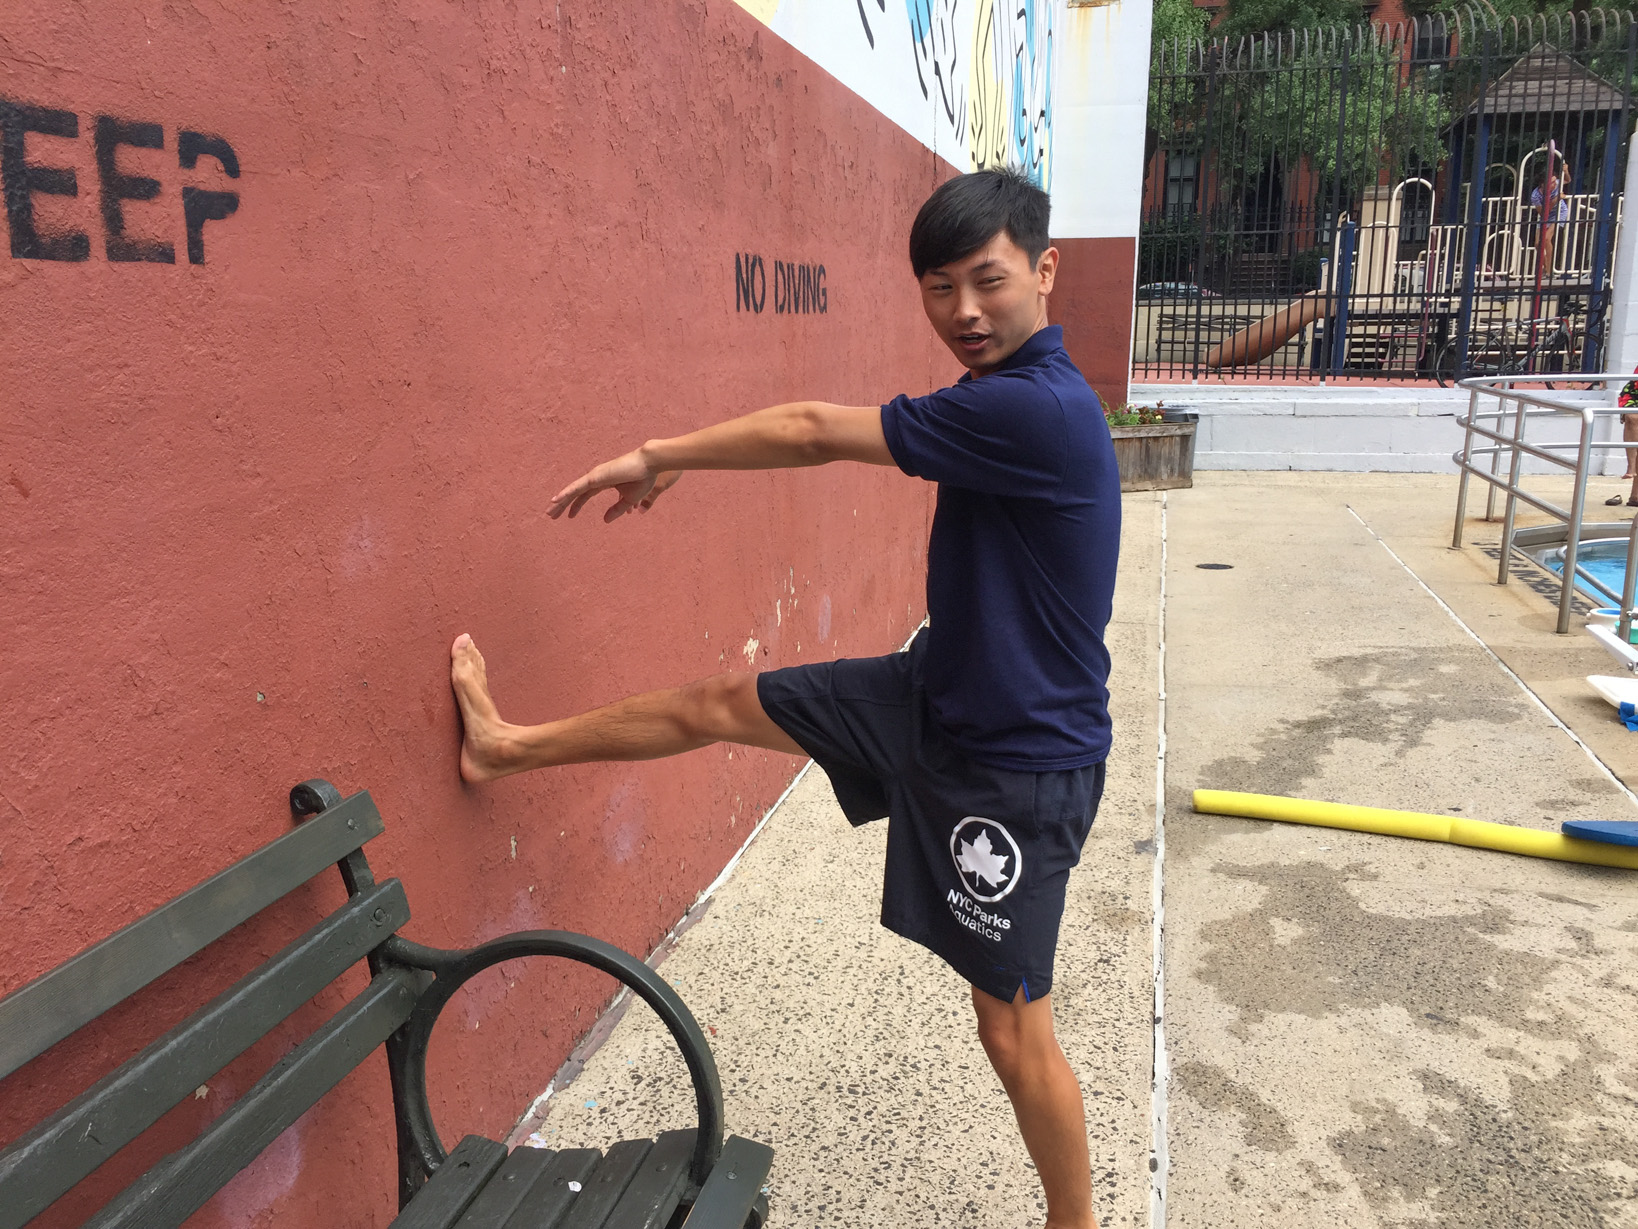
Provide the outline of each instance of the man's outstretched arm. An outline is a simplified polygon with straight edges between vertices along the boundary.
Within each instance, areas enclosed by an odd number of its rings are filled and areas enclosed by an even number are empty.
[[[567,512],[572,519],[589,498],[604,490],[616,489],[620,498],[604,513],[609,522],[641,506],[648,507],[669,482],[656,485],[661,476],[688,469],[766,469],[814,466],[842,459],[887,466],[895,464],[884,438],[879,407],[848,407],[819,402],[799,402],[773,407],[668,440],[652,440],[637,449],[593,469],[554,496],[547,511],[555,518]]]

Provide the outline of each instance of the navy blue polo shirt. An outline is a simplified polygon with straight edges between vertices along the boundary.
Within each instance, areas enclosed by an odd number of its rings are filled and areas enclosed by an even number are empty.
[[[919,398],[899,396],[882,407],[883,429],[892,457],[904,472],[939,484],[928,555],[925,687],[935,719],[958,747],[982,764],[1039,773],[1081,767],[1104,760],[1111,743],[1107,682],[1111,662],[1104,641],[1116,576],[1120,522],[1119,479],[1111,439],[1098,397],[1063,349],[1061,327],[1049,326],[1036,333],[995,371]]]

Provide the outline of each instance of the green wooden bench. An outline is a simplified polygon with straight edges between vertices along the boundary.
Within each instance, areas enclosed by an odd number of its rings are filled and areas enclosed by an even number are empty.
[[[384,1044],[391,1078],[399,1163],[399,1229],[483,1229],[761,1229],[768,1208],[761,1191],[773,1157],[768,1146],[735,1136],[724,1141],[721,1087],[707,1041],[679,996],[643,962],[600,940],[560,931],[517,932],[466,950],[440,950],[409,941],[397,933],[411,915],[399,880],[376,881],[361,847],[383,831],[382,819],[367,791],[344,799],[332,785],[315,779],[290,791],[298,827],[0,1000],[0,1080],[333,864],[339,867],[349,898],[343,906],[0,1153],[0,1229],[22,1227],[361,959],[368,962],[370,985],[284,1057],[200,1135],[129,1185],[85,1223],[98,1229],[178,1227],[338,1082]],[[563,957],[596,967],[623,982],[660,1016],[682,1052],[696,1092],[698,1126],[598,1149],[517,1149],[472,1135],[446,1154],[427,1100],[426,1051],[438,1014],[463,982],[497,963],[529,956]]]

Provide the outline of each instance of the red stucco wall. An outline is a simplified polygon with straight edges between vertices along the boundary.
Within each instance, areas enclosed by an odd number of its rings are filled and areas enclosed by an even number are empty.
[[[403,877],[415,912],[410,937],[459,946],[523,926],[578,928],[646,953],[709,882],[798,767],[789,757],[715,748],[672,761],[563,769],[469,791],[459,783],[446,648],[465,629],[485,650],[503,712],[537,720],[706,673],[893,649],[920,618],[923,551],[932,491],[887,469],[687,477],[649,517],[552,523],[544,499],[591,464],[639,442],[800,395],[861,404],[943,383],[956,373],[924,324],[903,250],[912,213],[948,168],[725,0],[640,5],[438,3],[208,6],[17,1],[0,31],[0,98],[74,115],[79,137],[28,134],[26,161],[76,172],[77,196],[31,196],[42,236],[86,235],[83,261],[0,256],[0,899],[5,993],[287,828],[286,789],[314,774],[376,795],[388,830],[369,850],[379,874]],[[596,979],[506,968],[453,1003],[432,1064],[444,1135],[503,1133],[543,1086],[608,992]],[[378,1054],[195,1218],[196,1225],[378,1225],[391,1219],[392,1133],[385,1066]],[[0,1085],[0,1141],[84,1085],[341,900],[329,876]],[[157,197],[122,202],[124,237],[171,245],[175,263],[110,260],[94,149],[97,116],[159,125],[163,148],[118,147],[115,170],[159,181]],[[59,1207],[68,1224],[228,1105],[254,1076],[238,1063]],[[775,260],[825,266],[826,312],[777,313]],[[203,264],[189,261],[182,188],[238,193],[237,212],[202,226]],[[763,258],[764,311],[736,310],[735,256]],[[236,180],[211,153],[178,166],[182,130],[223,138],[239,160]],[[295,1043],[340,996],[334,991],[256,1049],[260,1064]]]
[[[1052,320],[1063,327],[1066,350],[1109,409],[1125,403],[1129,392],[1134,283],[1137,241],[1131,237],[1054,239],[1060,254],[1060,264],[1049,309]]]

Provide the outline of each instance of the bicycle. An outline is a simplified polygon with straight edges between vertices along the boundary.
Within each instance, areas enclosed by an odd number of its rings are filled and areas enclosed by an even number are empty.
[[[1566,304],[1562,314],[1533,321],[1506,321],[1482,333],[1470,336],[1465,377],[1488,377],[1572,372],[1591,354],[1593,371],[1598,370],[1599,340],[1590,334],[1577,336],[1574,322],[1585,310],[1578,304]],[[1440,388],[1451,386],[1458,378],[1459,338],[1452,338],[1436,353],[1434,376]],[[1602,381],[1581,379],[1569,374],[1563,379],[1542,382],[1545,389],[1590,389],[1600,386]]]

